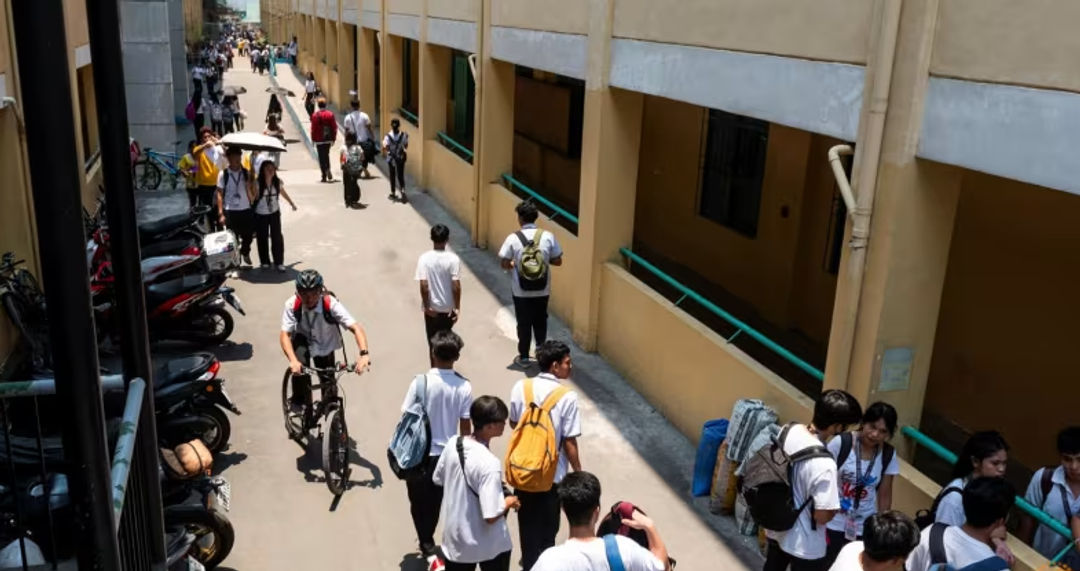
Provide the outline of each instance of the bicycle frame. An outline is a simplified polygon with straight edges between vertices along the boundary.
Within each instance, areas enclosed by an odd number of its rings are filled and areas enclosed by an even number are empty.
[[[182,172],[177,165],[178,157],[173,153],[162,153],[151,149],[147,149],[143,152],[147,159],[152,161],[166,170],[173,176],[182,176]]]
[[[344,409],[345,399],[345,394],[338,381],[345,373],[356,372],[356,364],[347,365],[339,363],[333,368],[303,367],[301,374],[308,374],[323,381],[318,384],[312,383],[311,390],[320,390],[320,400],[312,402],[313,411],[312,418],[326,416],[329,404],[339,401]],[[334,374],[333,381],[328,381],[321,378],[320,374]],[[331,389],[333,396],[329,399],[325,399],[321,396]]]

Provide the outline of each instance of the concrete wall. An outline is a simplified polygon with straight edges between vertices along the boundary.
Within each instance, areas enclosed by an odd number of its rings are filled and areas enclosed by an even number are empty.
[[[428,16],[432,17],[475,22],[478,18],[481,8],[479,0],[428,0]]]
[[[185,28],[187,24],[185,12],[185,0],[168,0],[169,20],[169,39],[173,94],[173,113],[176,119],[185,119],[185,110],[187,102],[190,98],[189,88],[191,84],[189,80],[185,49]]]
[[[589,11],[589,2],[578,0],[548,0],[541,2],[530,0],[501,0],[492,3],[492,25],[499,26],[580,34],[588,33]]]
[[[473,182],[473,165],[465,161],[438,141],[428,140],[425,144],[424,154],[425,160],[430,162],[430,190],[441,203],[449,208],[457,220],[466,228],[471,228],[476,215]]]
[[[120,4],[123,51],[128,110],[129,131],[144,147],[149,146],[169,150],[175,138],[175,125],[172,57],[170,46],[169,6],[167,2],[124,0]]]
[[[386,0],[387,9],[389,13],[419,15],[423,13],[423,0]]]

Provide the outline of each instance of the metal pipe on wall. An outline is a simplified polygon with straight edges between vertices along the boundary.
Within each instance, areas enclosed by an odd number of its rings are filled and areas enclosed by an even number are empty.
[[[124,377],[129,381],[140,377],[153,387],[151,356],[142,278],[140,249],[133,181],[130,175],[129,136],[119,10],[117,0],[85,0],[95,86],[103,173],[106,196],[106,212],[111,238],[111,255],[115,277],[116,310],[119,324]],[[138,425],[134,461],[144,468],[133,472],[133,477],[142,477],[143,504],[148,518],[151,560],[155,569],[163,569],[166,561],[162,500],[158,471],[158,450],[152,391],[145,391]]]
[[[73,528],[79,570],[122,569],[113,517],[109,463],[110,451],[107,445],[95,334],[85,256],[81,192],[83,170],[76,149],[76,131],[62,0],[13,1],[12,10],[23,101],[32,101],[41,112],[25,116],[27,148],[44,287],[48,302],[49,340],[58,355],[53,361],[59,407],[63,418],[62,437],[65,457],[72,468],[68,473],[70,498],[74,509]]]

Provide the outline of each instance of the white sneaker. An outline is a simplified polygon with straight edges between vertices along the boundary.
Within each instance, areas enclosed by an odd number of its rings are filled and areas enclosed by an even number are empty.
[[[275,266],[276,271],[280,272],[284,272],[285,270],[285,266],[279,264]]]

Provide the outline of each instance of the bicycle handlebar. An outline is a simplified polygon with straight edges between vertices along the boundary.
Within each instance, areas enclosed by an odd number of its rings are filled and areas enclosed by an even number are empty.
[[[328,368],[323,368],[306,366],[302,366],[301,370],[301,374],[337,373],[350,372],[356,372],[357,368],[356,364],[352,363],[347,365],[343,363],[336,363],[334,367]]]

